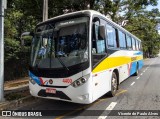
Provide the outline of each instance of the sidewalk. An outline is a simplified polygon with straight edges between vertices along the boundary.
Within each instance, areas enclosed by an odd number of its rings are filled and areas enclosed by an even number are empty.
[[[11,93],[16,92],[27,90],[28,90],[28,87],[29,77],[23,77],[25,78],[16,79],[18,80],[6,81],[4,84],[4,95]]]
[[[16,79],[18,80],[6,81],[4,84],[4,94],[5,100],[4,102],[0,102],[0,110],[4,110],[15,109],[15,108],[23,105],[28,104],[32,101],[36,99],[36,98],[31,96],[29,92],[28,81],[29,83],[29,77],[23,77],[25,78]]]

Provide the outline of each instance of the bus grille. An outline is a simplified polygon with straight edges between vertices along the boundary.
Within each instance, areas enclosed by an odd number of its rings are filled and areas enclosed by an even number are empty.
[[[46,93],[44,89],[43,89],[38,92],[38,96],[45,97],[55,97],[67,100],[71,100],[68,96],[61,91],[56,91],[56,94]]]

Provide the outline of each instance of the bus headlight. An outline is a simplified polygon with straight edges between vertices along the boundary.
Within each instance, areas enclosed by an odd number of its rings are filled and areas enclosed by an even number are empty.
[[[86,84],[87,79],[82,77],[83,78],[80,78],[73,82],[71,85],[76,88],[77,87],[78,87],[84,84],[85,82]]]
[[[30,77],[30,82],[34,85],[36,82],[31,78]]]

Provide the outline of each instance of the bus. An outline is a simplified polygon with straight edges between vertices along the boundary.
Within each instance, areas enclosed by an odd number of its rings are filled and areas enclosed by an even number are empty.
[[[29,33],[33,38],[31,45],[31,56],[29,70],[29,74],[30,78],[29,83],[30,94],[33,96],[43,98],[66,101],[77,103],[85,104],[89,104],[93,102],[99,98],[107,93],[111,95],[111,96],[115,96],[118,89],[119,84],[126,79],[132,75],[138,75],[138,71],[142,68],[143,64],[143,55],[141,43],[141,40],[123,28],[112,21],[108,19],[100,13],[92,10],[84,10],[58,16],[50,19],[46,21],[39,23],[35,28],[34,32]]]

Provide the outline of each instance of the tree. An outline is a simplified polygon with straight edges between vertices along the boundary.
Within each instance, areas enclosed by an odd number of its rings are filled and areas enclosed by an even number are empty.
[[[154,11],[155,11],[154,9],[151,11],[145,11],[141,12],[135,16],[131,18],[130,19],[125,27],[126,29],[135,35],[142,40],[142,42],[144,54],[154,54],[154,55],[158,52],[160,43],[159,40],[160,42],[160,36],[157,31],[156,28],[157,22]],[[159,11],[157,11],[157,16],[159,13]]]

